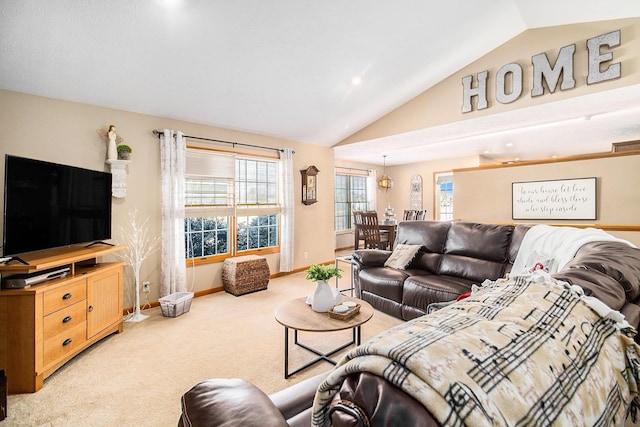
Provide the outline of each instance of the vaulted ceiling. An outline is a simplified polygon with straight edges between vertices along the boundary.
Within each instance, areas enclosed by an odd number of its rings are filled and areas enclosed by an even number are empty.
[[[445,2],[417,0],[378,1],[296,0],[113,0],[106,2],[79,0],[0,0],[0,88],[9,90],[256,133],[331,147],[524,31],[539,27],[640,16],[639,0],[612,0],[605,3],[593,0],[452,0]],[[427,129],[393,139],[402,150],[386,164],[401,164],[445,156],[477,154],[487,146],[475,140],[493,134],[493,140],[509,131],[486,118],[446,127]],[[382,153],[389,150],[389,141],[383,139],[336,147],[336,157],[380,163]],[[623,135],[616,135],[617,140],[640,135],[638,110],[629,112],[614,126]],[[640,90],[633,88],[622,93],[625,111],[640,104]],[[563,110],[561,106],[537,109],[538,120],[530,123],[530,128]],[[583,141],[579,150],[601,151],[602,142],[589,146]],[[573,107],[586,107],[601,100],[594,98]],[[591,137],[601,131],[582,126]],[[512,124],[526,119],[513,113]],[[553,131],[574,133],[571,127]],[[455,143],[461,137],[466,144]]]

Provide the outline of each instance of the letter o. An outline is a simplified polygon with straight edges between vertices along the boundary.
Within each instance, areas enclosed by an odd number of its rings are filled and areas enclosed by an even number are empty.
[[[522,79],[523,73],[522,68],[519,64],[511,63],[503,66],[499,69],[496,75],[496,100],[503,104],[511,103],[512,102],[519,98],[522,93]],[[512,76],[512,91],[507,95],[505,88],[506,79],[509,72]]]

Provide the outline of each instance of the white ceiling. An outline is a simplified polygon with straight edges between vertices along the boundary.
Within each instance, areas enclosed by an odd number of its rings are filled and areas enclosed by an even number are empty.
[[[640,1],[634,0],[473,0],[426,1],[316,0],[113,0],[101,2],[81,0],[0,0],[0,88],[4,89],[239,130],[327,146],[332,146],[525,30],[538,27],[640,16]],[[388,165],[439,158],[477,154],[491,149],[488,157],[535,156],[526,150],[534,147],[536,155],[560,155],[610,150],[610,142],[640,138],[640,88],[627,88],[614,96],[592,97],[511,113],[506,117],[477,119],[392,137],[393,152],[389,154],[390,138],[336,147],[336,157],[380,164],[385,153]],[[529,127],[515,132],[504,128],[505,121]],[[561,118],[572,119],[564,125],[553,124],[543,128],[538,124],[554,122]],[[361,76],[362,84],[353,87],[352,78]],[[623,111],[617,114],[602,116],[601,112]],[[576,128],[586,131],[576,139]],[[517,142],[517,146],[506,148],[506,142]],[[551,147],[544,147],[541,141],[552,141]],[[566,143],[568,134],[576,144]]]

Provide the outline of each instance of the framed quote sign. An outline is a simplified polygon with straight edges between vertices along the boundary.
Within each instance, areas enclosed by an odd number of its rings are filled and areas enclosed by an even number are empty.
[[[585,178],[526,182],[512,182],[512,219],[557,219],[596,220],[596,177]]]

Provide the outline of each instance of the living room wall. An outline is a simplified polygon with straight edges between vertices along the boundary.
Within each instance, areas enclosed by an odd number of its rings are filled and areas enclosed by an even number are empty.
[[[106,141],[97,131],[106,128],[112,123],[117,126],[118,133],[133,149],[132,161],[127,170],[127,194],[125,198],[113,198],[112,233],[114,242],[122,242],[121,227],[126,224],[128,212],[136,208],[141,218],[149,217],[150,235],[160,235],[160,201],[159,142],[152,129],[165,129],[182,130],[185,134],[276,148],[290,147],[294,150],[295,220],[295,269],[303,268],[314,262],[325,262],[334,259],[333,222],[333,150],[325,147],[159,117],[0,90],[0,107],[3,117],[3,124],[0,153],[16,155],[91,169],[109,171],[106,159]],[[221,277],[222,262],[188,267],[188,287],[196,292],[222,286]],[[306,168],[312,164],[320,170],[318,177],[318,203],[306,207],[300,202],[301,184],[299,170]],[[160,265],[160,255],[158,251],[142,264],[141,281],[151,281],[150,301],[158,301]],[[125,273],[125,307],[132,306],[134,299],[132,269],[126,268]],[[279,272],[279,254],[266,254],[272,275]],[[0,174],[4,177],[4,159],[0,163]]]
[[[501,167],[485,167],[454,170],[454,218],[458,220],[499,223],[547,223],[563,225],[580,224],[592,224],[596,227],[606,225],[640,226],[640,167],[640,152],[630,155],[620,155],[543,163],[505,165]],[[596,177],[596,220],[553,220],[517,221],[512,219],[512,183],[520,182],[582,178]],[[640,246],[640,232],[618,231],[608,231],[609,233],[628,240]]]
[[[479,58],[470,64],[460,64],[460,68],[450,76],[371,124],[342,141],[339,145],[368,140],[501,113],[595,93],[640,84],[640,32],[640,18],[625,19],[584,23],[527,30],[485,55],[479,52]],[[576,87],[572,89],[534,97],[527,95],[532,86],[532,70],[531,57],[545,51],[551,60],[555,60],[559,48],[576,43],[574,62]],[[586,85],[587,63],[586,39],[621,29],[621,45],[615,48],[615,62],[623,62],[621,78],[590,85]],[[516,101],[506,104],[495,102],[495,86],[493,78],[501,67],[514,61],[523,67],[523,93]],[[462,113],[462,77],[469,75],[475,75],[484,70],[488,70],[490,79],[487,83],[488,108],[468,113]]]

